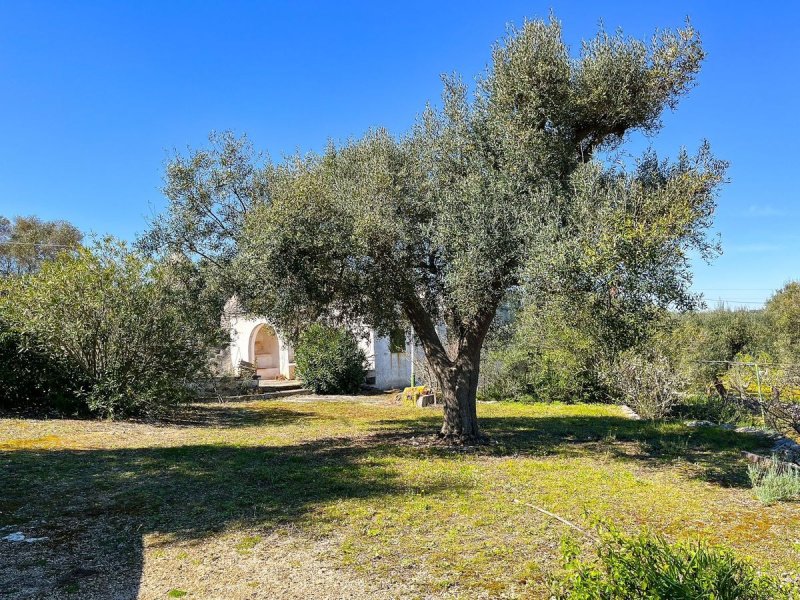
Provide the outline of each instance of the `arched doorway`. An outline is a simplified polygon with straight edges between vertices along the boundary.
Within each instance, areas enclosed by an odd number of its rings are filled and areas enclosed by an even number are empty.
[[[251,361],[255,367],[257,375],[262,379],[275,379],[279,376],[280,372],[279,341],[275,330],[267,324],[261,324],[254,331],[251,346]]]

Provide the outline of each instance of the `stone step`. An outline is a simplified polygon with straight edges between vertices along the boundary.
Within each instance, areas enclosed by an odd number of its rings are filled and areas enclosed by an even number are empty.
[[[266,393],[272,392],[295,391],[303,388],[302,382],[298,380],[267,380],[263,379],[258,381],[259,392]]]
[[[296,389],[289,389],[256,394],[253,398],[262,399],[268,399],[285,397],[303,394],[309,394],[312,392],[309,389],[300,387]]]
[[[276,367],[270,367],[268,368],[256,368],[256,374],[260,379],[272,381],[273,380],[280,375],[280,370]]]

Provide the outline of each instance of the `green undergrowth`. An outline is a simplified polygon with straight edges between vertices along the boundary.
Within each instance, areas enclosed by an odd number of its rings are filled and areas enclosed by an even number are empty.
[[[782,463],[777,458],[773,457],[768,464],[754,464],[748,466],[748,473],[753,489],[754,496],[764,504],[769,505],[782,501],[791,501],[800,500],[800,470],[790,468]]]
[[[701,599],[728,600],[795,600],[800,598],[800,590],[791,583],[761,572],[754,563],[737,557],[731,550],[698,541],[671,543],[663,536],[645,530],[635,535],[627,535],[612,527],[601,525],[597,527],[599,537],[593,558],[583,558],[580,547],[572,537],[565,537],[562,543],[563,571],[553,578],[552,595],[558,600],[629,600],[635,598],[646,598],[654,600],[692,600]]]

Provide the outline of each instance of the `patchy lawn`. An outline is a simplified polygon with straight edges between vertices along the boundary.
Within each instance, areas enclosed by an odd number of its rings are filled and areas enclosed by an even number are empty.
[[[387,396],[356,402],[265,401],[195,405],[167,423],[149,424],[54,420],[0,419],[0,537],[16,532],[47,539],[29,543],[0,541],[0,596],[14,598],[421,598],[546,597],[547,574],[557,567],[559,541],[569,528],[524,504],[537,505],[584,527],[599,516],[631,531],[645,525],[676,539],[699,537],[732,546],[775,572],[800,571],[800,505],[791,502],[763,508],[751,495],[740,450],[763,451],[766,444],[759,439],[729,431],[630,421],[614,406],[481,404],[478,413],[494,444],[474,450],[444,448],[429,443],[441,417],[440,411],[395,405]]]

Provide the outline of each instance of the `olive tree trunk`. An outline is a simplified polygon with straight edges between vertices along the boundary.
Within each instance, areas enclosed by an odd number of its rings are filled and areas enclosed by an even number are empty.
[[[481,431],[478,424],[476,405],[476,398],[482,346],[497,307],[497,303],[491,303],[477,319],[460,330],[457,343],[453,346],[451,355],[446,351],[432,322],[419,304],[411,302],[405,306],[407,315],[423,348],[427,360],[435,376],[444,406],[444,419],[440,434],[442,438],[453,443],[466,444],[484,443],[488,439]]]
[[[480,358],[480,347],[474,356],[459,359],[442,373],[437,375],[438,382],[442,397],[444,411],[444,419],[440,434],[441,438],[458,443],[478,443],[486,440],[480,430],[477,418],[476,403]]]

